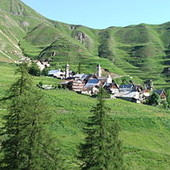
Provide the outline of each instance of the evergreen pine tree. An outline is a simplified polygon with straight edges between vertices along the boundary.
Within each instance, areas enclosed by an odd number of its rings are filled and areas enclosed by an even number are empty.
[[[97,105],[91,110],[92,114],[93,115],[89,117],[87,124],[86,122],[85,134],[86,133],[85,143],[80,146],[80,152],[81,154],[79,158],[83,161],[83,163],[81,169],[86,170],[120,170],[124,169],[123,162],[123,154],[122,149],[121,142],[118,138],[119,128],[118,124],[109,117],[107,113],[108,113],[110,109],[109,108],[105,106],[105,102],[103,98],[104,94],[104,89],[100,89]]]
[[[81,67],[81,63],[79,61],[78,70],[78,74],[81,74],[82,70]]]
[[[8,115],[4,116],[5,122],[2,135],[4,139],[2,142],[2,151],[4,156],[1,161],[0,168],[10,170],[22,170],[20,169],[29,170],[54,170],[58,170],[62,169],[62,163],[59,150],[56,145],[56,141],[47,133],[47,125],[49,118],[48,114],[46,106],[45,108],[46,103],[44,102],[42,93],[34,87],[32,81],[31,77],[28,73],[28,68],[26,64],[22,64],[19,69],[21,76],[10,88],[8,97],[5,99],[9,99],[8,108]]]

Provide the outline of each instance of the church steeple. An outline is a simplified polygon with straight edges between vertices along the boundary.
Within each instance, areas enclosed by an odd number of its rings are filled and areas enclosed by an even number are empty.
[[[108,84],[112,83],[112,77],[109,75],[108,74],[106,81],[107,85]]]
[[[101,77],[102,72],[100,64],[98,64],[96,68],[97,73],[96,74],[97,77]]]
[[[65,78],[68,78],[69,76],[69,67],[70,67],[68,63],[67,63],[65,67]]]

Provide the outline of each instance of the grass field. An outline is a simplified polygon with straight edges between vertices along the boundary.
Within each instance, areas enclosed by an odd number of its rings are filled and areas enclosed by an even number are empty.
[[[158,170],[166,170],[170,169],[170,111],[166,110],[162,108],[133,103],[121,100],[108,99],[106,103],[111,109],[111,113],[109,113],[113,118],[118,120],[121,127],[120,139],[122,139],[125,156],[125,161],[129,169],[136,170],[151,170],[149,169]],[[48,111],[52,114],[52,118],[49,122],[49,131],[56,136],[56,137],[60,142],[60,146],[64,154],[67,158],[67,162],[71,165],[69,169],[78,169],[78,163],[76,156],[78,152],[77,148],[81,141],[83,143],[84,135],[81,130],[84,126],[84,123],[87,119],[90,114],[90,110],[96,103],[96,99],[87,96],[81,95],[71,91],[67,90],[50,90],[46,91],[42,91],[47,102]],[[5,90],[7,90],[12,82],[14,82],[17,77],[14,73],[15,73],[16,66],[12,64],[0,63],[2,70],[0,74],[0,98],[5,94]],[[40,80],[45,84],[55,84],[59,83],[59,81],[50,77],[34,77],[34,82],[35,86]],[[3,106],[1,104],[0,114],[1,116],[5,114],[7,110],[2,110]]]
[[[72,25],[50,20],[42,16],[18,0],[7,1],[0,1],[0,9],[1,13],[0,20],[0,34],[1,38],[0,53],[0,98],[5,96],[10,86],[18,77],[15,73],[17,66],[14,64],[10,64],[24,55],[33,59],[52,60],[51,64],[54,69],[63,68],[66,63],[69,63],[73,71],[77,71],[79,62],[81,63],[83,72],[88,73],[94,73],[97,63],[110,72],[115,73],[119,75],[132,76],[135,83],[142,84],[145,79],[153,79],[155,87],[159,89],[169,89],[170,75],[168,71],[170,63],[170,23],[155,26],[144,24],[134,26],[120,27],[112,27],[102,30],[98,30],[78,25]],[[129,169],[136,170],[170,170],[170,111],[159,107],[153,107],[145,105],[132,103],[120,100],[109,99],[105,102],[111,109],[111,117],[119,121],[121,128],[120,138],[122,139],[125,156],[125,161]],[[60,142],[61,148],[70,165],[70,169],[77,170],[79,163],[76,158],[78,151],[77,146],[84,140],[84,135],[81,131],[85,122],[90,114],[90,110],[96,103],[96,99],[66,90],[51,90],[47,91],[42,91],[47,102],[47,106],[53,118],[49,122],[49,129],[56,137]],[[55,85],[59,83],[59,80],[48,77],[34,77],[34,85],[38,84],[40,81],[44,84],[51,84]],[[0,107],[0,119],[6,112],[5,107],[1,102]]]

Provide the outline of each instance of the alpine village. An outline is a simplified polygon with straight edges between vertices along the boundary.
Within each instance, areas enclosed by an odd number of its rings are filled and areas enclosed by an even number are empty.
[[[105,29],[95,29],[80,25],[67,24],[46,18],[19,0],[0,0],[0,126],[0,170],[124,170],[170,170],[170,164],[170,42],[170,22],[158,25],[141,24],[122,27],[111,26]]]

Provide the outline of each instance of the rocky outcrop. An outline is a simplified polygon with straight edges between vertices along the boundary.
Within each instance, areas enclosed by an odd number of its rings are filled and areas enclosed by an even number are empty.
[[[82,42],[82,45],[85,40],[89,40],[89,37],[84,33],[80,31],[74,31],[72,35],[73,37],[80,41],[81,44]]]
[[[82,44],[89,50],[92,50],[93,48],[93,40],[85,33],[81,31],[75,30],[72,32],[72,37],[76,39]]]

